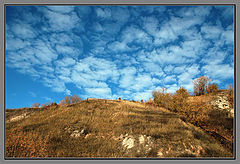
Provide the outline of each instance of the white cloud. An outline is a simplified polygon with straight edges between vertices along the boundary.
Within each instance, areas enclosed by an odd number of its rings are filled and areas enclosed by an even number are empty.
[[[37,96],[36,93],[30,91],[29,93],[31,96],[32,97],[36,97]]]
[[[107,88],[85,88],[85,90],[87,94],[88,95],[89,95],[94,98],[110,98],[112,97],[112,93],[110,88],[106,87]]]
[[[112,17],[113,20],[118,22],[119,25],[121,25],[128,21],[128,20],[130,16],[129,10],[123,7],[120,7],[121,6],[112,9],[115,11],[111,13]]]
[[[31,42],[17,38],[6,38],[6,48],[7,52],[9,50],[17,50],[25,47],[31,44],[29,43]]]
[[[28,24],[22,23],[17,23],[11,26],[11,28],[12,32],[16,35],[15,36],[22,38],[22,39],[35,38],[37,34],[36,35],[36,31]]]
[[[179,84],[185,84],[191,82],[189,81],[193,81],[192,80],[194,76],[194,75],[188,72],[186,72],[182,73],[182,74],[178,76],[179,80],[179,82],[178,80]]]
[[[79,52],[76,48],[68,46],[56,45],[56,48],[57,52],[62,54],[65,55],[67,54],[73,56],[77,55]]]
[[[206,55],[202,60],[203,63],[209,64],[213,64],[213,65],[222,63],[224,61],[227,54],[221,50],[219,50],[215,47],[214,47],[210,49],[209,49]]]
[[[122,31],[121,38],[122,42],[127,43],[125,44],[133,43],[133,42],[137,44],[144,44],[144,47],[148,46],[147,45],[152,43],[152,39],[149,35],[139,28],[136,26],[132,25],[127,27]]]
[[[225,41],[226,43],[227,44],[231,44],[229,45],[234,44],[234,34],[233,30],[225,30],[227,31],[223,31],[222,34],[221,39]]]
[[[164,73],[161,66],[158,64],[151,62],[145,62],[141,64],[144,66],[142,67],[146,70],[145,71],[149,72],[149,74],[161,77],[165,74]]]
[[[171,28],[176,36],[179,35],[181,35],[181,32],[185,30],[189,30],[187,29],[193,26],[201,24],[201,18],[195,17],[194,19],[190,18],[181,18],[173,17],[173,15],[168,23],[169,23],[170,30]],[[166,25],[165,29],[167,27]]]
[[[205,24],[202,26],[201,27],[201,31],[204,37],[204,38],[208,39],[212,39],[216,40],[214,39],[219,39],[220,36],[223,31],[224,30],[220,27],[216,26],[212,26]]]
[[[212,8],[212,6],[199,6],[195,7],[184,7],[180,9],[177,13],[178,16],[183,17],[193,18],[198,17],[204,17],[209,15]]]
[[[76,62],[75,60],[69,57],[66,57],[60,60],[57,60],[55,63],[56,66],[59,67],[65,67],[74,65]]]
[[[31,76],[37,78],[54,91],[64,93],[70,96],[71,92],[66,83],[71,83],[81,90],[86,97],[91,96],[106,98],[114,98],[121,96],[128,98],[144,99],[150,97],[152,90],[165,85],[170,92],[174,92],[180,85],[190,90],[193,87],[192,80],[200,74],[206,74],[218,82],[233,77],[233,63],[230,63],[233,49],[233,24],[223,24],[222,19],[218,19],[216,25],[212,23],[206,23],[207,17],[210,13],[212,7],[204,6],[188,7],[184,7],[174,10],[169,9],[167,18],[159,16],[166,9],[162,6],[142,7],[136,6],[128,7],[122,6],[100,7],[78,6],[74,7],[70,6],[51,6],[38,8],[36,13],[28,14],[30,20],[25,20],[19,19],[22,15],[12,18],[14,21],[6,25],[7,29],[6,39],[7,53],[6,51],[7,66],[16,69],[20,72]],[[232,11],[232,9],[227,9],[223,11]],[[200,65],[202,68],[201,73],[199,69]],[[31,13],[29,9],[25,13]],[[141,16],[141,12],[146,13]],[[35,24],[41,22],[41,25]],[[93,21],[86,21],[90,19]]]
[[[192,91],[193,90],[193,86],[192,82],[195,78],[196,76],[197,78],[200,72],[199,69],[199,65],[195,64],[191,65],[193,66],[187,67],[186,66],[186,71],[178,76],[178,80],[179,78],[178,82],[179,86],[182,86],[188,90]]]
[[[133,97],[133,99],[138,101],[142,100],[145,101],[146,99],[146,101],[150,99],[148,98],[152,98],[152,90],[146,90],[148,91],[140,92],[135,92],[132,97]]]
[[[224,79],[233,78],[234,74],[234,68],[227,64],[217,64],[219,65],[213,64],[209,64],[211,65],[206,65],[202,67],[202,70],[205,72],[203,73],[207,75],[212,79]]]
[[[119,77],[119,73],[114,63],[103,59],[91,57],[87,57],[79,61],[74,65],[73,70],[71,76],[72,81],[76,84],[78,88],[87,87],[94,87],[98,88],[107,87],[106,80],[108,80],[112,82],[112,83],[116,83]]]
[[[71,91],[66,88],[65,83],[65,82],[58,78],[54,78],[44,77],[42,78],[44,83],[43,84],[48,87],[49,87],[55,92],[62,92],[66,94],[66,95],[70,95],[71,93]]]
[[[54,45],[59,45],[72,44],[73,42],[74,37],[68,34],[62,33],[52,33],[51,35],[50,33],[49,39],[50,43]]]
[[[79,20],[79,19],[76,14],[76,13],[67,14],[63,14],[55,12],[49,10],[45,10],[45,15],[48,20],[48,22],[52,31],[67,31],[72,29],[78,24]],[[48,28],[44,30],[51,30]]]
[[[150,46],[152,42],[152,38],[149,35],[139,28],[137,26],[131,25],[132,26],[128,26],[122,30],[120,37],[120,39],[113,42],[109,44],[108,45],[108,49],[112,51],[119,52],[117,51],[121,52],[132,51],[136,50],[140,48],[142,48],[142,46],[138,46],[137,44],[144,44],[144,47]],[[134,47],[133,45],[134,42]],[[130,45],[132,46],[129,46]]]
[[[65,13],[73,12],[72,11],[74,10],[74,6],[48,6],[46,7],[54,12]]]
[[[43,65],[42,64],[41,69],[45,72],[53,73],[54,72],[54,68],[47,65]]]
[[[192,62],[182,56],[174,53],[169,52],[165,50],[162,50],[159,54],[155,54],[149,57],[153,60],[151,61],[154,61],[162,65],[171,64],[176,64],[187,63]]]
[[[169,73],[173,71],[174,67],[172,65],[168,65],[164,67],[164,72]]]
[[[172,94],[176,92],[176,90],[180,89],[179,88],[177,84],[173,84],[171,85],[167,85],[165,86],[167,90],[168,93],[172,93]]]
[[[178,66],[174,68],[173,72],[176,74],[180,74],[186,71],[186,66],[184,65],[182,66]]]
[[[118,52],[131,51],[131,48],[128,47],[126,43],[127,42],[123,42],[115,41],[115,42],[108,44],[108,50],[109,48],[112,52],[113,51],[117,52],[118,50]]]
[[[157,19],[154,17],[146,17],[144,18],[143,19],[143,26],[144,28],[150,35],[155,36],[156,34],[159,30],[160,26],[159,25],[158,19]]]
[[[95,10],[98,17],[104,18],[108,18],[111,17],[111,9],[107,8],[102,9],[104,8],[96,8],[96,10]]]
[[[168,76],[164,77],[164,80],[163,80],[165,84],[175,83],[176,81],[176,76],[174,75],[170,75],[172,76]]]
[[[108,85],[104,82],[93,78],[95,77],[93,76],[92,76],[86,73],[80,73],[74,70],[73,72],[72,70],[71,78],[74,83],[78,88],[91,87],[105,87]]]
[[[157,84],[161,83],[161,80],[160,80],[156,78],[152,78],[152,82],[153,84]]]
[[[120,70],[120,72],[121,76],[119,82],[119,86],[122,88],[128,88],[134,84],[135,82],[135,78],[134,80],[136,72],[137,71],[135,67],[127,67]]]
[[[151,76],[144,74],[146,75],[138,75],[136,78],[135,76],[134,83],[130,88],[137,91],[144,90],[147,88],[151,87],[153,85]]]
[[[40,46],[39,46],[35,49],[33,49],[33,53],[41,62],[45,64],[45,63],[49,63],[58,58],[56,57],[59,56],[50,49],[44,45]]]
[[[52,102],[52,98],[44,96],[45,97],[41,97],[44,99],[49,102],[49,101]]]

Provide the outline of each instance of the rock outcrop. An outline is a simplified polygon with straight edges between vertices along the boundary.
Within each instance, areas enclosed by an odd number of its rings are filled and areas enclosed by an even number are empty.
[[[229,114],[228,116],[230,117],[234,117],[234,109],[230,107],[230,105],[228,101],[228,99],[225,92],[219,92],[221,93],[217,94],[213,101],[211,101],[211,105],[221,110],[226,110],[230,113]]]

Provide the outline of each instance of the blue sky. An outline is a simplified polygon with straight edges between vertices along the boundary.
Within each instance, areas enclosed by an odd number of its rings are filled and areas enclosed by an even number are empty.
[[[54,101],[58,102],[66,96],[76,94],[85,99],[89,97],[115,99],[119,97],[123,99],[146,100],[152,97],[152,91],[163,87],[167,88],[168,92],[173,93],[181,86],[185,87],[188,91],[193,91],[193,80],[201,76],[208,76],[223,89],[228,84],[233,84],[234,72],[234,54],[233,47],[234,33],[233,6],[6,6],[6,108],[12,108],[27,107],[36,102],[44,103],[48,101]]]

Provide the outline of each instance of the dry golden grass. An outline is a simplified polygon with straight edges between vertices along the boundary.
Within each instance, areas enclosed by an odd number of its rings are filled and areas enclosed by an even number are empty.
[[[232,153],[225,149],[217,140],[205,133],[200,129],[188,123],[182,121],[178,115],[165,109],[137,102],[106,100],[90,100],[66,106],[52,106],[46,109],[35,109],[31,111],[30,117],[14,122],[10,122],[6,123],[6,157],[96,157],[149,157],[232,157]],[[122,134],[151,136],[154,144],[150,152],[137,152],[124,149],[121,143],[117,138]],[[21,111],[17,110],[7,111],[7,120],[14,116],[24,113],[28,109],[22,109]],[[86,134],[82,134],[76,137],[72,137],[76,131],[84,130]]]

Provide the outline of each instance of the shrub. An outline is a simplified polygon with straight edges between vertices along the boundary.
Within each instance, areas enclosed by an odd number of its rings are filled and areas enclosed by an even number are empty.
[[[188,110],[189,105],[187,101],[187,99],[189,96],[189,94],[185,88],[181,87],[180,87],[172,97],[172,100],[170,105],[171,109],[172,110],[176,112],[178,111],[181,112],[186,112],[184,111]]]
[[[45,108],[51,106],[51,102],[49,101],[50,102],[46,102],[46,103],[41,105],[41,108]]]
[[[39,108],[40,104],[41,103],[35,103],[31,105],[33,106],[31,107],[35,108]]]
[[[215,93],[213,94],[217,93],[219,88],[217,84],[215,83],[211,83],[213,84],[208,84],[207,88],[206,89],[207,92],[210,93]]]
[[[168,109],[170,109],[170,103],[172,99],[172,97],[170,93],[167,93],[165,88],[161,88],[163,89],[159,91],[153,91],[154,103],[155,103],[159,106],[164,107]]]
[[[193,81],[194,87],[194,95],[198,96],[200,95],[204,95],[206,93],[207,83],[211,81],[210,80],[207,76],[202,76],[198,78]]]
[[[52,102],[51,106],[56,106],[58,104],[56,102]]]
[[[81,101],[82,100],[79,96],[75,95],[71,96],[70,97],[70,103],[77,103]]]
[[[75,103],[77,103],[81,101],[82,100],[79,96],[75,95],[71,96],[67,96],[62,100],[61,100],[59,104],[61,105],[61,106],[70,104]]]
[[[47,106],[46,102],[45,104],[43,104],[42,103],[41,108],[46,108]]]
[[[67,96],[64,98],[64,102],[66,102],[63,104],[70,104],[70,98],[71,97]]]
[[[60,101],[59,104],[61,106],[63,106],[65,103],[65,99],[64,99]]]

